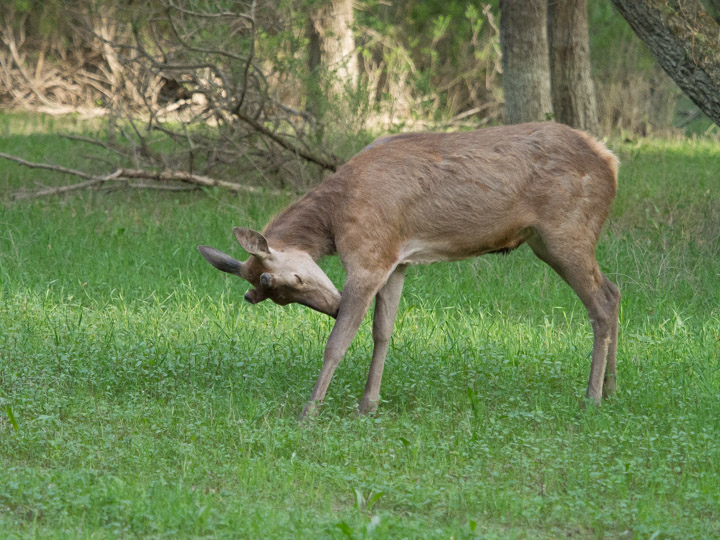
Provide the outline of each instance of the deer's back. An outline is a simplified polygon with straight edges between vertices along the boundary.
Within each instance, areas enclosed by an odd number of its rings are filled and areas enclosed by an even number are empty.
[[[616,189],[617,159],[603,145],[585,134],[556,123],[535,123],[485,129],[462,133],[411,133],[381,138],[364,149],[339,170],[330,181],[341,195],[342,202],[335,217],[338,248],[357,249],[359,243],[370,238],[377,246],[392,245],[388,250],[410,253],[408,262],[462,258],[487,252],[511,249],[523,242],[540,225],[566,227],[569,233],[582,222],[596,238],[606,218]]]

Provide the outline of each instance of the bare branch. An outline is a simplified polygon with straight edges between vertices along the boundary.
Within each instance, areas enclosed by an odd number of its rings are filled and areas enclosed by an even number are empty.
[[[243,104],[247,93],[247,83],[249,70],[255,54],[255,39],[256,29],[255,16],[256,0],[252,0],[250,15],[251,33],[250,52],[245,63],[243,79],[242,92],[235,107],[233,108],[232,113],[239,111]]]
[[[271,139],[286,150],[290,151],[307,160],[320,166],[325,169],[335,172],[339,165],[339,161],[334,156],[329,160],[302,150],[290,143],[255,120],[246,115],[241,111],[236,111],[236,116],[259,132]]]
[[[0,153],[0,158],[9,160],[29,168],[48,170],[87,179],[79,183],[31,191],[20,190],[14,194],[14,199],[35,198],[61,194],[84,189],[98,187],[108,182],[115,181],[142,180],[151,180],[163,182],[181,182],[202,187],[218,187],[235,192],[258,193],[281,193],[275,190],[269,190],[220,180],[206,176],[170,169],[151,171],[139,169],[118,168],[111,173],[104,175],[94,175],[81,171],[52,164],[31,162],[5,153]],[[141,188],[147,184],[137,183],[130,187]],[[174,189],[168,187],[164,189]]]
[[[123,155],[118,149],[113,146],[98,139],[74,135],[66,134],[59,134],[59,137],[74,141],[81,142],[101,147],[107,150],[115,153],[119,155]]]
[[[216,54],[234,60],[241,62],[246,62],[248,66],[252,61],[252,55],[247,58],[226,51],[215,49],[198,48],[190,45],[186,41],[181,35],[172,17],[168,7],[167,15],[171,30],[178,41],[188,50],[199,53],[212,55]],[[254,22],[252,26],[254,30]]]
[[[195,184],[206,187],[219,187],[237,192],[245,192],[252,193],[267,192],[268,190],[258,188],[220,180],[205,176],[169,169],[155,172],[151,171],[136,169],[119,169],[121,178],[132,179],[139,179],[165,181],[178,181]]]
[[[205,12],[198,12],[189,10],[182,8],[175,3],[171,0],[168,0],[168,4],[174,9],[179,12],[193,17],[208,18],[223,18],[234,17],[248,19],[251,18],[241,13],[224,11],[215,13]]]
[[[84,178],[88,180],[97,180],[102,177],[81,171],[67,168],[57,165],[42,163],[38,163],[30,162],[18,157],[0,152],[0,158],[12,161],[28,168],[50,170],[64,174],[72,175],[80,178]]]
[[[320,140],[318,119],[303,108],[301,92],[303,82],[291,68],[281,67],[263,55],[264,31],[284,33],[288,28],[283,15],[266,10],[257,0],[241,0],[229,3],[185,0],[159,0],[137,9],[111,3],[108,12],[89,10],[82,3],[73,7],[73,48],[57,50],[51,48],[32,65],[28,62],[22,24],[13,36],[0,26],[0,39],[11,39],[16,43],[14,54],[0,52],[0,85],[15,102],[36,106],[43,96],[55,106],[70,97],[76,104],[100,98],[107,108],[107,136],[96,139],[74,135],[68,138],[112,152],[109,162],[95,161],[95,170],[122,171],[111,180],[124,188],[134,181],[141,186],[155,182],[179,181],[202,186],[219,186],[235,191],[242,190],[232,179],[233,171],[242,170],[271,186],[307,187],[322,170],[335,171],[340,162]],[[30,165],[76,176],[88,184],[51,188],[37,193],[61,193],[86,187],[107,189],[107,176],[45,164]],[[65,64],[49,63],[50,54],[69,59]],[[290,49],[279,52],[286,58],[299,53]],[[214,177],[228,176],[224,184]],[[282,93],[285,84],[294,91]],[[143,171],[135,178],[130,171]],[[20,158],[15,158],[16,163],[28,164]]]

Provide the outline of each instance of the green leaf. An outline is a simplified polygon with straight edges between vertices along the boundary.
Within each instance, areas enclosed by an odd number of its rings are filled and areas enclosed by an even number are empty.
[[[385,493],[381,491],[373,494],[367,499],[365,507],[368,512],[371,512],[373,507],[377,502],[384,494]]]
[[[353,539],[354,537],[352,530],[348,524],[344,521],[339,522],[335,525],[339,529],[344,533],[347,538]]]
[[[19,431],[19,426],[16,420],[11,407],[10,405],[7,405],[6,408],[7,415],[11,424],[16,432]]]
[[[365,500],[362,494],[359,489],[355,488],[354,487],[355,499],[355,508],[359,510],[363,509],[365,505]]]

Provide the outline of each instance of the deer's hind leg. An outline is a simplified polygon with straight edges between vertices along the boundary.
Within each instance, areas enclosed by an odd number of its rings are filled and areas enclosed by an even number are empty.
[[[618,334],[619,318],[619,307],[621,295],[618,287],[604,275],[604,292],[607,300],[612,309],[610,341],[608,348],[607,358],[602,395],[606,398],[614,394],[616,390],[617,366],[616,367],[617,357]]]
[[[585,239],[576,241],[569,237],[545,235],[539,232],[527,241],[536,255],[554,269],[572,288],[586,307],[592,325],[594,338],[591,367],[586,397],[599,404],[603,396],[607,396],[615,391],[617,341],[620,294],[618,289],[600,270],[595,257],[595,243]]]

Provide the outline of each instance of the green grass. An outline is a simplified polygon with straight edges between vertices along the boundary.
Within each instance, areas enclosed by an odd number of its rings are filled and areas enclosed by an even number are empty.
[[[618,396],[601,407],[582,408],[592,340],[585,310],[569,289],[525,247],[508,256],[411,268],[386,367],[380,412],[374,417],[355,417],[372,348],[369,317],[336,374],[320,416],[301,428],[295,420],[317,377],[331,320],[302,307],[244,303],[245,283],[211,269],[194,248],[201,242],[242,256],[230,233],[233,225],[260,226],[290,198],[210,192],[172,194],[123,190],[3,204],[0,216],[0,538],[218,537],[287,538],[453,538],[601,537],[706,538],[720,535],[720,148],[713,142],[646,141],[616,146],[623,162],[618,200],[597,252],[602,267],[622,291]],[[63,127],[7,115],[0,118],[0,151],[85,168],[84,148],[41,132]],[[74,180],[1,162],[0,191]],[[331,258],[322,263],[339,286],[343,278],[338,261]]]

